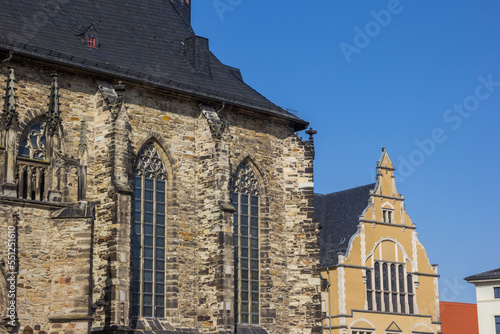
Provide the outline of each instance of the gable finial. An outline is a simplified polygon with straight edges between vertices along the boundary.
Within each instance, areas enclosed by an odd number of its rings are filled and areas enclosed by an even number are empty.
[[[5,100],[4,105],[3,111],[1,119],[1,125],[3,129],[9,130],[13,124],[17,125],[18,121],[18,113],[16,108],[17,104],[15,92],[15,75],[13,66],[8,66],[9,73],[8,77],[6,81],[6,91],[4,99]]]
[[[318,133],[317,132],[315,129],[314,131],[312,127],[310,127],[309,130],[305,131],[305,133],[309,135],[309,140],[312,141],[314,140],[314,135]]]
[[[60,128],[61,122],[59,96],[58,75],[56,74],[52,74],[52,81],[51,86],[50,99],[48,108],[48,112],[46,116],[46,135],[53,136]]]

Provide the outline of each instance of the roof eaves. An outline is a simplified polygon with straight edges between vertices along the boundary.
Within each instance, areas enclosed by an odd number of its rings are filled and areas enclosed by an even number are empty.
[[[485,280],[491,281],[500,280],[500,268],[481,273],[464,278],[464,280],[465,280],[472,283],[472,282],[479,281],[487,281]]]

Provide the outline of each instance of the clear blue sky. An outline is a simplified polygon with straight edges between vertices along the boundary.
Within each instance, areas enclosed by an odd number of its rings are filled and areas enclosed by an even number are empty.
[[[407,209],[432,262],[439,264],[441,301],[475,302],[475,288],[462,279],[467,276],[500,267],[500,220],[499,216],[500,116],[500,2],[496,0],[440,1],[406,0],[329,0],[306,1],[300,0],[265,1],[251,0],[193,0],[193,26],[197,35],[210,38],[210,48],[223,63],[240,68],[246,82],[276,104],[295,110],[316,129],[315,192],[329,193],[372,182],[376,163],[382,146],[386,146],[398,171],[398,189],[405,196]]]

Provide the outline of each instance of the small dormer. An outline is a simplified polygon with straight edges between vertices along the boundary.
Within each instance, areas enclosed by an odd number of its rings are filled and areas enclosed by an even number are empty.
[[[93,24],[91,24],[82,35],[83,42],[85,46],[90,47],[88,48],[99,49],[100,47],[100,39],[97,30]]]

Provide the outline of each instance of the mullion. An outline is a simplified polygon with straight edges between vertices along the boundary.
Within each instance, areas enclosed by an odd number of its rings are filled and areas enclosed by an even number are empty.
[[[241,298],[240,294],[241,290],[240,285],[240,279],[241,275],[240,270],[240,257],[239,259],[241,241],[240,238],[240,227],[239,220],[240,204],[241,202],[239,193],[233,193],[233,201],[235,201],[236,206],[235,208],[236,210],[234,214],[234,237],[235,243],[234,247],[235,275],[235,309],[236,313],[235,316],[237,323],[241,322],[241,315],[240,304]]]
[[[259,323],[259,293],[260,295],[259,286],[259,240],[258,221],[259,199],[257,196],[249,196],[250,218],[249,226],[250,232],[249,230],[251,244],[249,246],[250,251],[249,254],[251,261],[250,277],[249,278],[251,283],[250,300],[251,307],[250,311],[251,317],[251,323],[255,324]]]
[[[143,267],[143,290],[142,294],[143,300],[142,304],[143,314],[144,317],[152,317],[154,314],[154,283],[155,263],[154,265],[155,252],[154,233],[155,223],[154,209],[155,183],[153,178],[144,177],[144,190],[143,211],[144,215],[143,226]]]
[[[164,317],[165,311],[165,279],[164,281],[165,270],[165,197],[164,193],[165,189],[165,184],[163,180],[155,179],[155,192],[154,197],[156,204],[154,207],[154,217],[155,221],[154,232],[155,249],[154,260],[155,265],[154,278],[154,307],[155,317]],[[159,233],[160,229],[163,233],[160,237]],[[157,189],[162,185],[162,190]],[[161,263],[161,268],[158,267]],[[163,210],[160,212],[159,208]]]
[[[136,176],[134,180],[134,196],[133,203],[134,207],[133,214],[133,247],[132,252],[133,256],[132,263],[133,270],[132,289],[132,314],[140,316],[142,315],[142,307],[141,309],[142,301],[142,262],[142,230],[143,212],[142,208],[143,188],[143,177]]]
[[[145,217],[145,178],[144,174],[141,179],[141,271],[140,294],[140,315],[144,317],[144,275],[145,267],[144,269],[145,261],[144,262],[145,255],[145,250],[144,246],[145,240],[144,242],[145,236],[144,229],[145,229],[144,225]]]

